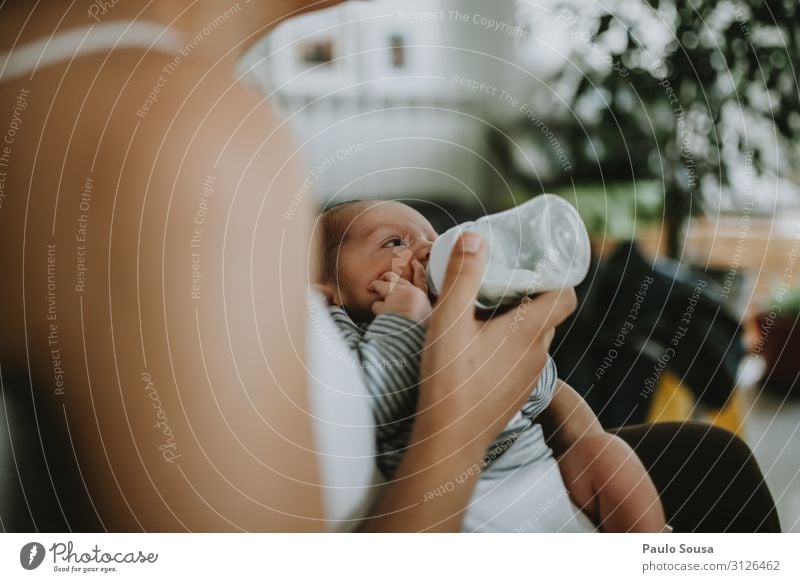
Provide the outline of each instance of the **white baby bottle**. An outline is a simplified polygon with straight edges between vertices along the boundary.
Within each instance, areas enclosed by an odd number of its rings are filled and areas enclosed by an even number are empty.
[[[453,227],[437,238],[432,248],[427,270],[429,288],[435,295],[442,288],[445,270],[453,247],[460,234],[465,231],[479,232],[486,242],[488,254],[486,271],[480,287],[476,303],[478,307],[489,309],[518,302],[527,295],[576,286],[587,276],[590,260],[590,247],[588,233],[575,208],[558,195],[542,194],[514,208]]]

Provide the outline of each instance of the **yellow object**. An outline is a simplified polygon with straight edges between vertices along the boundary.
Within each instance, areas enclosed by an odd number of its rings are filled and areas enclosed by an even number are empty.
[[[723,428],[738,435],[743,428],[742,403],[742,395],[735,390],[723,409],[700,414],[691,390],[682,384],[677,376],[665,370],[653,394],[651,407],[648,416],[648,422],[684,421],[689,420],[702,420]]]

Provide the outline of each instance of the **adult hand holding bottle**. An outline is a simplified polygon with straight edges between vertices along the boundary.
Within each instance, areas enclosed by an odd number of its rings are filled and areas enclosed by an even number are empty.
[[[485,243],[477,233],[463,233],[450,258],[441,295],[432,314],[423,358],[419,402],[410,444],[395,478],[378,502],[371,518],[364,526],[369,530],[402,531],[458,531],[471,495],[479,476],[481,462],[489,446],[529,396],[545,364],[554,329],[575,309],[576,299],[573,290],[545,293],[522,302],[518,308],[486,321],[476,320],[474,302],[485,267],[486,255]]]

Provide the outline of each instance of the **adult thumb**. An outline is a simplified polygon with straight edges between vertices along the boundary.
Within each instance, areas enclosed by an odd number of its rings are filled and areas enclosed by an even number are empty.
[[[446,268],[442,289],[436,307],[442,318],[450,324],[463,319],[474,320],[474,303],[485,269],[485,244],[483,238],[477,233],[468,231],[461,234],[454,246]]]

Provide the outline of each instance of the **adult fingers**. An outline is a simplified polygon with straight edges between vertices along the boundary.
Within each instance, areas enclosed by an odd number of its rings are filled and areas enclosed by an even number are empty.
[[[482,238],[478,233],[466,232],[460,236],[453,248],[446,270],[442,290],[432,317],[432,323],[443,322],[447,325],[454,325],[458,322],[474,321],[474,303],[485,268],[485,244]]]
[[[501,333],[505,335],[508,327],[524,332],[527,337],[538,335],[541,331],[548,331],[553,329],[564,321],[575,309],[577,305],[577,301],[574,289],[570,288],[540,294],[534,298],[525,298],[518,307],[488,321],[487,325],[496,329],[501,329]]]

